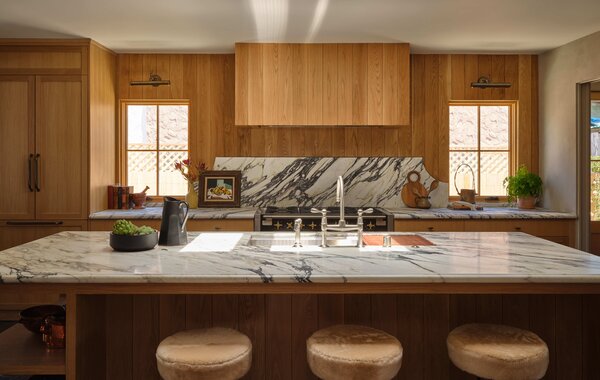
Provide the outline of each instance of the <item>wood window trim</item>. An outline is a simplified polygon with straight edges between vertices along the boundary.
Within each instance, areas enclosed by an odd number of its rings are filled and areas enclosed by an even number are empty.
[[[151,100],[147,99],[121,99],[119,109],[119,120],[117,138],[117,178],[119,183],[123,184],[127,184],[127,106],[132,105],[153,105],[157,106],[166,105],[184,105],[188,107],[188,157],[191,153],[189,140],[190,138],[190,120],[189,116],[191,108],[191,104],[190,100],[184,99],[155,99]],[[150,202],[163,202],[165,195],[154,195],[148,196]],[[172,196],[177,199],[184,200],[185,196]]]
[[[518,160],[517,144],[518,138],[518,101],[512,100],[481,100],[479,101],[448,101],[448,110],[453,106],[474,106],[478,107],[478,148],[480,148],[480,122],[479,118],[480,113],[479,106],[509,106],[509,118],[510,123],[509,130],[509,175],[512,175],[516,172]],[[507,202],[509,197],[505,195],[476,195],[476,202]],[[459,200],[460,196],[450,195],[448,200],[453,201]],[[478,174],[477,189],[481,190],[480,182],[482,178]],[[498,197],[498,201],[490,201],[485,198]],[[453,150],[449,148],[449,153],[455,151],[462,151],[460,150]],[[489,151],[485,150],[477,149],[478,154],[483,151]],[[453,176],[455,173],[449,173],[449,176]],[[507,150],[499,150],[499,152],[504,152]],[[478,162],[481,160],[478,156]]]

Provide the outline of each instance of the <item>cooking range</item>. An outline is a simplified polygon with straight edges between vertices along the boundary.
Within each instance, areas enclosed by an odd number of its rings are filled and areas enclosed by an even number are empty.
[[[255,217],[254,228],[255,231],[292,231],[294,227],[294,221],[298,218],[302,218],[302,231],[321,231],[321,214],[311,213],[311,207],[279,207],[267,206],[269,207],[259,209]],[[394,231],[393,215],[380,208],[373,207],[373,213],[363,215],[364,231]],[[344,207],[346,224],[356,224],[358,207]],[[334,224],[339,221],[339,207],[327,207],[327,221]],[[364,210],[369,207],[363,207]]]

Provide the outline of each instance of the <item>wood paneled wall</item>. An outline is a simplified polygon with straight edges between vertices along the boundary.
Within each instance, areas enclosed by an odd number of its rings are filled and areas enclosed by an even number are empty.
[[[106,208],[107,191],[106,185],[115,182],[117,152],[116,148],[117,102],[117,56],[112,52],[93,42],[90,46],[89,82],[89,104],[90,145],[89,149],[90,161],[90,196],[89,207],[91,212],[102,210]]]
[[[596,359],[600,353],[600,329],[596,321],[600,305],[600,296],[559,295],[312,295],[297,294],[293,295],[200,295],[178,296],[171,295],[109,296],[102,300],[94,299],[93,311],[81,324],[86,329],[106,329],[106,341],[80,340],[77,351],[106,346],[106,356],[99,354],[86,357],[88,368],[94,368],[93,373],[80,373],[81,377],[92,380],[117,379],[159,379],[154,354],[158,343],[168,335],[184,329],[217,326],[236,328],[248,335],[253,344],[253,361],[251,371],[244,379],[316,379],[307,367],[305,340],[317,329],[339,323],[362,324],[382,329],[398,337],[404,348],[404,358],[398,379],[476,379],[455,368],[448,359],[445,340],[450,330],[459,325],[471,322],[504,323],[534,331],[546,341],[550,350],[550,365],[545,379],[593,379],[600,373],[600,362]],[[77,310],[86,318],[83,299],[91,296],[79,296]],[[105,315],[106,326],[99,323],[97,315]],[[92,331],[91,336],[103,336]]]
[[[519,163],[527,164],[534,171],[538,171],[537,80],[537,55],[411,55],[411,125],[395,127],[238,127],[234,125],[235,110],[234,55],[163,55],[121,54],[119,58],[119,96],[120,100],[135,99],[191,99],[190,129],[192,157],[211,164],[216,156],[363,156],[404,155],[424,156],[429,171],[441,180],[448,181],[448,101],[475,100],[516,100],[519,130],[517,141]],[[469,84],[484,75],[491,77],[492,81],[509,81],[514,85],[507,89],[472,89]],[[130,87],[129,80],[146,80],[151,73],[158,73],[162,78],[171,80],[171,86],[151,87]]]

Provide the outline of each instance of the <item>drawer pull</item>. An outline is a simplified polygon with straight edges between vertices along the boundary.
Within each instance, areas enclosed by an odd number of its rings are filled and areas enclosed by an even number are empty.
[[[8,221],[7,220],[6,225],[19,226],[55,226],[62,225],[64,221]]]
[[[215,225],[214,230],[218,230],[216,231],[221,230],[222,230],[222,227],[218,226],[216,226]]]
[[[433,231],[434,229],[434,227],[430,226],[428,227],[427,228],[428,231]]]
[[[519,226],[515,227],[516,232],[517,231],[521,231],[521,227],[517,227]]]

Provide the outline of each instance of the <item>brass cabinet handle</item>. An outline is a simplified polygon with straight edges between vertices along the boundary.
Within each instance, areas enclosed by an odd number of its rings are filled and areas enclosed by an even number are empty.
[[[6,225],[19,226],[56,226],[61,225],[65,222],[61,221],[8,221],[7,220]]]
[[[521,227],[518,226],[516,227],[515,228],[516,231],[521,231]]]
[[[36,154],[35,157],[34,161],[35,167],[35,188],[37,192],[40,192],[41,190],[39,175],[39,166],[40,154]]]
[[[223,228],[219,226],[214,226],[214,230],[220,230]]]
[[[28,160],[28,187],[30,192],[33,192],[34,190],[32,184],[32,177],[31,179],[32,173],[32,163],[34,155],[32,154],[30,154]]]
[[[431,227],[427,227],[427,228],[429,231],[433,231],[434,229],[434,227],[430,226]]]

